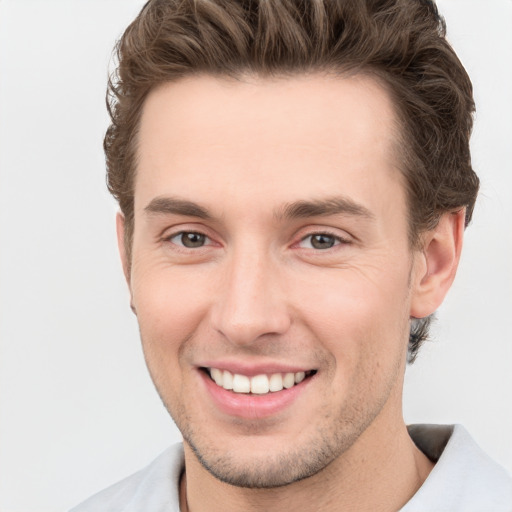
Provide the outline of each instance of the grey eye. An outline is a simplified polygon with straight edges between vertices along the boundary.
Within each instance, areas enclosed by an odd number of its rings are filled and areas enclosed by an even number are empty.
[[[341,243],[342,241],[339,236],[332,235],[325,233],[318,233],[307,236],[301,240],[300,245],[303,248],[309,249],[324,250],[329,249]]]
[[[316,249],[328,249],[332,247],[336,244],[337,239],[333,236],[325,234],[318,234],[314,235],[311,235],[311,246]]]
[[[206,243],[207,239],[206,235],[200,233],[194,232],[181,232],[171,238],[170,241],[178,245],[181,245],[187,248],[198,248],[204,246]]]

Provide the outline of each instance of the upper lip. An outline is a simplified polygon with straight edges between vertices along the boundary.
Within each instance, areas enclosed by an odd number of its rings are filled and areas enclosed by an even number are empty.
[[[206,361],[197,366],[201,368],[215,368],[221,370],[226,370],[234,374],[244,375],[250,377],[263,374],[288,373],[307,372],[317,369],[310,366],[274,362],[264,363],[253,363],[216,360],[218,361]]]

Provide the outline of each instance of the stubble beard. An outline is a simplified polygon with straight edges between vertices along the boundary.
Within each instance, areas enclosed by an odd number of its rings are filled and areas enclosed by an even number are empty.
[[[202,467],[218,480],[237,487],[255,489],[270,489],[284,487],[319,474],[348,451],[379,415],[389,399],[395,378],[389,380],[374,401],[365,402],[360,395],[361,390],[355,390],[355,394],[348,397],[344,404],[330,410],[326,410],[312,421],[318,420],[316,426],[299,439],[287,438],[282,444],[276,443],[278,451],[271,453],[265,448],[258,456],[245,457],[233,448],[219,445],[214,436],[208,436],[207,425],[198,425],[186,409],[185,403],[181,403],[173,409],[163,402],[182,434],[184,441],[190,448]],[[243,433],[248,443],[258,443],[258,435],[251,435],[251,426],[247,426]],[[368,385],[373,387],[372,379],[368,374]],[[255,425],[252,434],[257,433],[259,429]]]
[[[166,386],[160,386],[157,379],[152,375],[155,386],[165,407],[183,436],[184,442],[188,445],[203,468],[220,481],[240,488],[261,489],[270,489],[284,487],[319,474],[351,448],[379,415],[389,399],[394,379],[390,379],[375,400],[369,403],[363,400],[359,390],[354,395],[347,397],[345,404],[323,413],[309,433],[299,439],[286,439],[274,454],[265,449],[260,455],[245,458],[233,448],[221,446],[214,436],[208,436],[208,426],[195,421],[184,403],[164,396],[161,392]],[[247,425],[243,433],[247,442],[258,443],[258,435],[251,436],[251,426]],[[369,388],[373,386],[371,376],[367,375]],[[253,434],[259,432],[255,425]],[[177,396],[184,396],[183,389]]]
[[[269,453],[266,449],[260,455],[247,460],[235,451],[215,445],[215,440],[194,429],[194,423],[183,410],[175,414],[171,414],[183,436],[184,441],[190,448],[202,467],[218,480],[237,487],[255,489],[270,489],[284,487],[319,474],[349,449],[372,422],[380,410],[380,406],[377,411],[338,411],[338,419],[333,419],[332,413],[324,415],[326,422],[318,425],[307,437],[297,442],[293,439],[289,439],[287,444],[278,453]],[[253,442],[258,443],[256,435]]]
[[[367,402],[363,398],[371,395],[370,389],[377,384],[373,379],[375,367],[361,369],[365,375],[365,390],[355,389],[353,395],[346,397],[345,403],[337,408],[323,412],[316,425],[308,434],[300,439],[286,439],[277,453],[270,453],[266,450],[259,455],[245,458],[234,449],[220,446],[215,437],[208,435],[208,426],[203,424],[198,425],[184,403],[164,396],[162,392],[166,388],[148,366],[157,391],[165,407],[176,424],[184,439],[203,468],[220,481],[237,487],[255,489],[269,489],[283,487],[319,474],[351,448],[382,411],[391,395],[393,386],[401,370],[400,360],[396,360],[395,370],[389,377],[378,395],[373,401]],[[258,436],[254,435],[251,440],[251,427],[247,426],[244,433],[247,442],[258,443]],[[187,396],[182,388],[177,396]]]

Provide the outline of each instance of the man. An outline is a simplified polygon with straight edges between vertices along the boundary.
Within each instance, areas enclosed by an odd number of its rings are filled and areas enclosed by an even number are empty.
[[[137,315],[147,365],[160,397],[183,435],[183,445],[172,447],[147,468],[92,498],[74,510],[191,510],[355,510],[360,511],[512,510],[512,481],[500,467],[483,454],[462,427],[405,426],[401,406],[405,361],[413,361],[428,332],[428,319],[441,304],[454,279],[460,255],[464,228],[470,222],[479,181],[470,165],[469,142],[474,107],[470,79],[444,37],[444,26],[433,3],[419,0],[298,2],[293,0],[249,2],[193,0],[182,1],[156,0],[148,3],[120,40],[118,77],[110,84],[111,125],[105,139],[109,188],[121,206],[117,221],[119,246],[133,311]]]

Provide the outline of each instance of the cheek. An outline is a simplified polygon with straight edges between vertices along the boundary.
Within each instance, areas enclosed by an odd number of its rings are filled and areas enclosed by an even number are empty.
[[[303,311],[313,318],[323,318],[323,322],[328,328],[338,327],[342,322],[356,323],[352,319],[365,320],[365,327],[370,327],[373,323],[386,324],[383,320],[388,317],[391,324],[396,316],[403,316],[409,294],[408,277],[405,273],[393,276],[387,275],[384,269],[371,272],[367,269],[349,269],[331,269],[327,272],[313,273],[309,276],[304,273],[288,281],[293,283],[293,288],[290,293],[297,297],[296,302],[303,305]]]
[[[352,368],[378,358],[380,364],[385,365],[387,360],[393,365],[397,357],[401,357],[407,342],[409,321],[408,312],[409,291],[408,282],[408,275],[404,272],[392,278],[382,270],[371,273],[367,268],[366,273],[360,269],[334,269],[321,277],[317,276],[310,282],[303,276],[300,284],[295,289],[301,309],[302,319],[329,352],[337,355],[338,364],[346,364]]]
[[[393,286],[381,287],[356,278],[351,279],[347,276],[336,285],[332,286],[322,293],[309,294],[309,299],[304,298],[303,318],[316,341],[322,344],[323,350],[332,356],[332,369],[326,402],[341,405],[331,413],[350,422],[357,422],[361,415],[369,414],[383,407],[393,389],[398,389],[405,362],[409,323],[406,306],[407,289],[405,285],[393,290]],[[396,300],[388,300],[392,295]]]
[[[209,295],[200,276],[193,279],[169,266],[161,269],[157,268],[145,269],[144,273],[138,273],[135,267],[132,276],[132,285],[133,303],[135,307],[143,344],[148,364],[157,364],[174,365],[178,364],[178,355],[182,347],[193,334],[208,308],[207,299]]]

